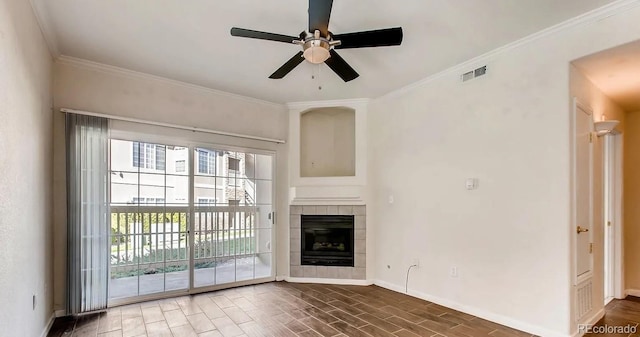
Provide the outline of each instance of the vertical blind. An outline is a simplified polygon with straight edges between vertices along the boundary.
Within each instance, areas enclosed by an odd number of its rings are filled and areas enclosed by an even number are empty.
[[[68,313],[72,315],[104,309],[107,305],[108,292],[109,254],[109,233],[108,176],[108,120],[104,118],[66,113],[67,170],[67,193],[68,277]]]

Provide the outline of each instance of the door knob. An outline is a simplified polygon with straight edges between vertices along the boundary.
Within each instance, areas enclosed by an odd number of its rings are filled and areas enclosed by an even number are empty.
[[[587,228],[582,228],[581,226],[577,226],[577,233],[579,234],[583,232],[587,232],[590,230]]]

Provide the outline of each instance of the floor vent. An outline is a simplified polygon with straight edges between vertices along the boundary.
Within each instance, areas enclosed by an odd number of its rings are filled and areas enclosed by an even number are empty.
[[[590,278],[578,284],[576,288],[576,321],[579,322],[592,310],[592,279]]]
[[[463,82],[465,82],[478,77],[481,76],[485,75],[487,70],[487,66],[483,66],[481,67],[476,69],[465,73],[461,76]]]

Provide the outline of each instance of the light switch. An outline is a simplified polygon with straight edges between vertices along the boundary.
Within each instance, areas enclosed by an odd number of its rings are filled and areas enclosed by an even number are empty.
[[[476,178],[467,178],[465,184],[467,190],[473,190],[478,188],[478,179]]]
[[[388,203],[391,204],[395,203],[394,202],[394,197],[393,195],[389,195],[388,199]]]

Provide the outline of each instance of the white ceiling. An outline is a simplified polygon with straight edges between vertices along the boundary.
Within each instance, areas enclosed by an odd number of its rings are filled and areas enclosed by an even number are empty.
[[[627,112],[633,112],[640,111],[640,41],[630,43],[587,56],[573,62],[602,92],[617,103],[621,108]]]
[[[281,80],[271,80],[267,77],[298,51],[298,46],[268,41],[231,37],[229,31],[232,26],[297,36],[307,25],[307,0],[281,0],[277,1],[243,0],[216,1],[208,0],[58,0],[54,1],[32,0],[37,2],[38,15],[61,54],[142,72],[274,102],[285,102],[353,98],[374,98],[412,83],[503,45],[611,2],[612,0],[365,0],[335,0],[329,27],[336,34],[364,30],[401,26],[404,30],[404,41],[402,46],[344,50],[338,52],[362,76],[346,84],[325,65],[314,66],[305,62]],[[312,73],[319,73],[319,79],[311,80]]]

